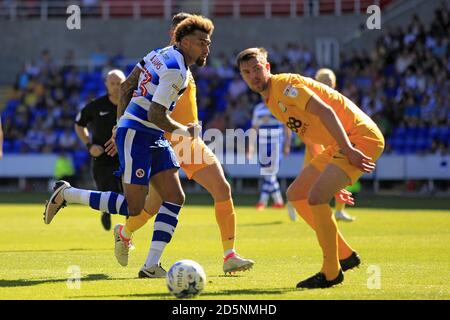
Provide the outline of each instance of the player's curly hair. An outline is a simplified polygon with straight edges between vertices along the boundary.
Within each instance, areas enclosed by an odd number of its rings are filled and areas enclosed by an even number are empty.
[[[184,12],[179,12],[172,17],[171,26],[175,28],[176,26],[186,19],[193,16],[192,15],[192,14]]]
[[[248,48],[244,50],[239,53],[236,59],[236,64],[239,70],[240,68],[240,64],[244,61],[248,61],[253,58],[257,58],[255,59],[262,58],[264,62],[265,61],[267,62],[268,57],[268,53],[266,49],[262,47],[256,47],[252,48]]]
[[[213,22],[209,19],[203,16],[199,15],[192,15],[185,19],[180,23],[179,23],[174,32],[175,34],[175,38],[176,42],[180,42],[183,38],[193,33],[198,30],[207,33],[210,37],[213,32],[214,28]]]

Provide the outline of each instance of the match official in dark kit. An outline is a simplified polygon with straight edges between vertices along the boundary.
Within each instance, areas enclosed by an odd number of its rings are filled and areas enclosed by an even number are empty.
[[[76,118],[75,130],[78,136],[85,145],[93,159],[93,175],[98,191],[110,191],[122,193],[122,187],[120,179],[114,176],[113,172],[119,169],[119,160],[117,154],[112,157],[105,153],[105,143],[112,137],[112,129],[116,125],[117,113],[117,106],[119,99],[119,88],[121,83],[125,81],[126,77],[122,71],[116,69],[110,71],[106,77],[105,83],[107,90],[107,94],[96,99],[88,103],[78,114]],[[103,213],[101,217],[101,222],[106,231],[111,229],[111,218],[109,213]]]

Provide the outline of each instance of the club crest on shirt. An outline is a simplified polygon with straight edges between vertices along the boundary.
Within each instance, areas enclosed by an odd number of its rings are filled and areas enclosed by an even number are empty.
[[[145,170],[144,170],[140,168],[141,169],[137,169],[135,174],[137,174],[135,175],[139,178],[143,178],[145,174]]]
[[[284,95],[292,98],[296,98],[298,95],[298,90],[290,85],[288,85],[285,89],[283,93]]]
[[[280,101],[278,101],[278,106],[282,112],[286,112],[287,111],[287,107]]]

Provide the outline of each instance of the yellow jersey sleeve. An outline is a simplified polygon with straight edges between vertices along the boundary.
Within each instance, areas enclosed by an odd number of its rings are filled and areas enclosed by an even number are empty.
[[[187,87],[185,91],[178,100],[174,109],[170,116],[176,121],[186,126],[189,123],[198,123],[198,113],[196,97],[196,85],[194,80],[190,72],[188,75],[189,79]]]
[[[313,95],[318,95],[315,91],[304,83],[299,75],[291,74],[280,74],[278,75],[273,75],[271,79],[269,98],[267,104],[274,115],[296,134],[306,141],[310,141],[314,143],[325,145],[329,145],[334,143],[334,139],[317,116],[305,110],[308,102]]]
[[[304,84],[299,81],[294,75],[288,74],[282,74],[281,77],[277,77],[273,79],[275,81],[274,88],[277,93],[280,101],[288,105],[295,106],[304,111],[309,100],[315,93]]]
[[[348,135],[352,135],[363,134],[369,130],[377,128],[376,124],[350,100],[337,91],[313,79],[296,74],[278,74],[272,76],[270,87],[269,99],[271,110],[277,118],[281,119],[292,130],[303,138],[308,138],[313,142],[318,144],[327,145],[335,143],[333,138],[323,124],[320,118],[311,113],[306,111],[306,106],[311,96],[315,95],[332,108],[340,121]]]

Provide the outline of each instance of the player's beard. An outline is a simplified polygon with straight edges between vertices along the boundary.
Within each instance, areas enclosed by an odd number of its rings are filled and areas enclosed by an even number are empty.
[[[207,57],[200,57],[196,60],[195,64],[196,62],[196,65],[201,67],[205,65],[206,63]]]
[[[259,85],[255,86],[252,86],[250,87],[252,91],[257,92],[255,93],[260,93],[266,90],[268,86],[268,81],[264,82],[263,80]]]

